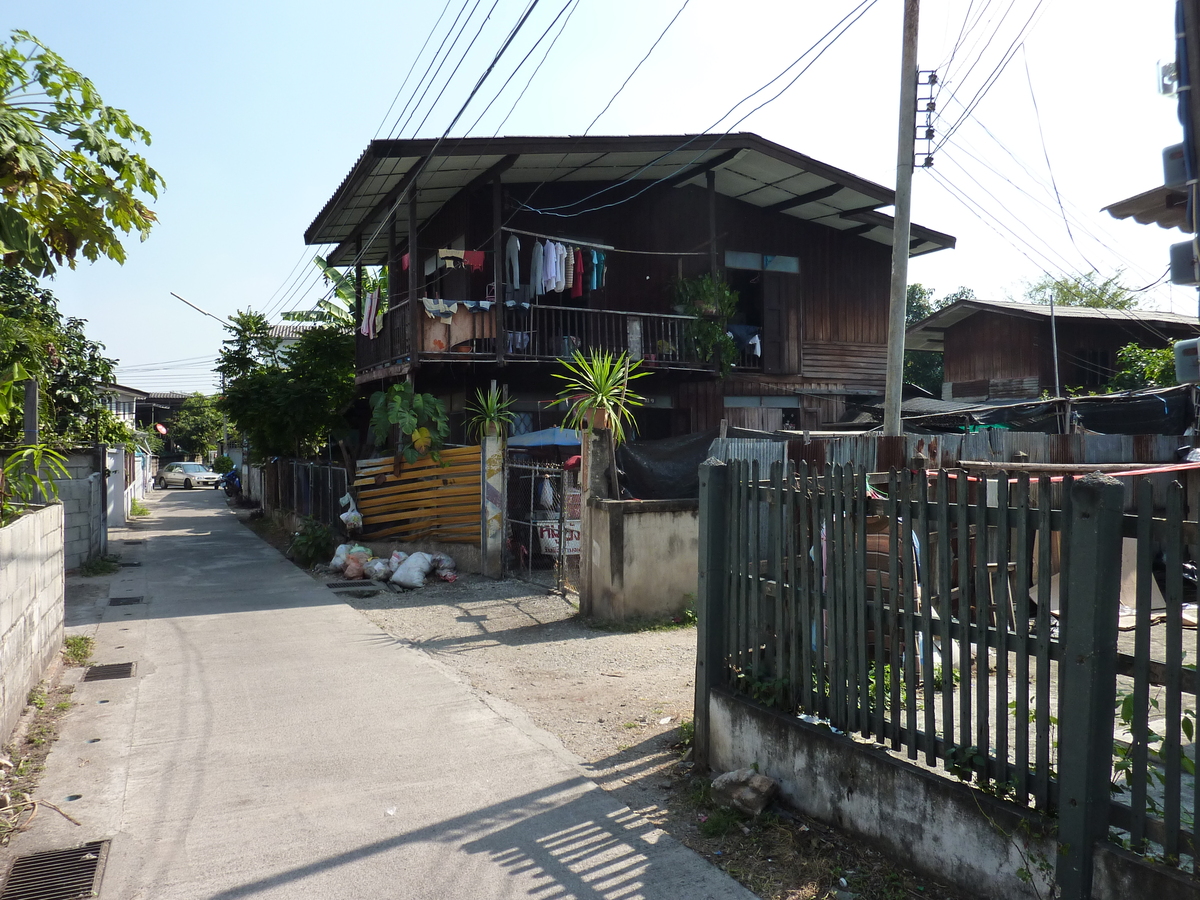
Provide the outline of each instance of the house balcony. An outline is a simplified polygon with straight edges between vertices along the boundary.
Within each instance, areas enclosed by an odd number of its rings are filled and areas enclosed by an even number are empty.
[[[460,303],[451,316],[431,318],[422,308],[414,318],[409,301],[403,300],[384,314],[382,330],[373,338],[356,333],[356,365],[359,382],[406,374],[415,358],[422,362],[497,362],[501,355],[507,363],[549,363],[572,357],[576,349],[585,355],[594,352],[627,353],[632,360],[641,360],[646,367],[682,371],[713,372],[713,364],[701,359],[689,326],[694,320],[690,316],[543,305],[502,309],[504,335],[501,348],[496,345],[496,309],[485,310]],[[761,370],[761,357],[747,350],[734,362],[738,369]]]

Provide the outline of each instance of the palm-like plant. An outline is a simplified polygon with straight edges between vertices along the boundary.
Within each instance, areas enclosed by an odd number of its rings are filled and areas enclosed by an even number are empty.
[[[646,398],[630,390],[629,382],[650,373],[637,371],[640,361],[631,362],[624,353],[615,356],[609,352],[593,352],[586,357],[577,350],[571,360],[562,362],[569,374],[552,373],[567,383],[557,397],[569,405],[565,421],[566,426],[591,433],[594,428],[607,429],[612,435],[614,447],[626,439],[626,427],[635,425],[632,410],[645,404]]]
[[[468,403],[466,407],[471,416],[467,423],[467,433],[481,440],[484,435],[491,433],[503,437],[516,418],[511,409],[515,399],[505,397],[499,388],[493,384],[486,393],[478,388],[475,400]]]
[[[333,289],[332,294],[322,297],[312,309],[287,311],[280,316],[284,320],[328,325],[351,331],[356,327],[354,312],[356,293],[354,279],[329,265],[323,257],[317,256],[312,261],[320,270],[324,279]],[[388,284],[388,275],[385,269],[374,277],[364,274],[363,289],[365,295],[378,288],[386,297]],[[380,312],[386,311],[386,301],[381,301]]]

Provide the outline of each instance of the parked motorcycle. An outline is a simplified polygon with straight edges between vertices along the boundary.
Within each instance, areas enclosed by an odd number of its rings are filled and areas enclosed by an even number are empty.
[[[223,488],[227,497],[234,498],[240,498],[242,491],[240,477],[235,468],[221,477],[213,488]]]

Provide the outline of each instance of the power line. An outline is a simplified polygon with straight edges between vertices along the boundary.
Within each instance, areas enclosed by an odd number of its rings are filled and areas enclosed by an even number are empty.
[[[463,14],[466,10],[470,0],[463,0],[463,4],[442,40],[438,48],[430,59],[421,77],[413,89],[408,99],[398,115],[388,133],[388,140],[403,132],[403,127],[407,126],[407,121],[412,117],[410,112],[409,119],[405,119],[404,126],[401,126],[400,119],[405,116],[425,81],[425,79],[433,73],[430,83],[436,78],[436,74],[433,70],[434,62],[440,57],[448,39],[458,25],[461,19]],[[458,31],[458,37],[462,34],[465,29],[466,23],[464,22],[462,27]],[[478,7],[480,0],[476,0],[476,8]],[[423,92],[421,99],[426,95]],[[437,70],[440,71],[440,64]],[[416,101],[418,106],[420,101]],[[475,12],[473,7],[472,14]],[[413,110],[415,113],[415,106]]]
[[[402,138],[410,123],[424,102],[426,97],[436,81],[454,49],[465,32],[467,28],[483,0],[476,0],[470,12],[457,32],[445,54],[441,59],[421,94],[412,107],[404,121],[395,132],[397,137]],[[446,85],[452,80],[455,73],[452,71],[448,77]],[[418,129],[414,129],[413,133],[410,137],[414,137]],[[437,99],[430,108],[436,105]],[[433,60],[429,63],[432,67]],[[438,97],[440,100],[441,93]]]
[[[781,96],[842,36],[876,4],[877,0],[865,0],[845,16],[794,61],[768,82],[737,102],[702,134],[695,135],[674,149],[657,157],[630,175],[585,197],[567,204],[545,208],[533,208],[524,203],[520,206],[536,214],[568,218],[616,206],[632,200],[691,165],[707,152],[721,139],[747,118]],[[614,202],[568,213],[558,212],[587,202],[635,180],[640,174],[663,160],[686,148],[708,134],[739,107],[778,81],[831,36],[835,35],[797,75],[776,94],[741,117],[688,162],[681,165],[674,172],[648,183],[645,187],[631,195]]]
[[[533,71],[521,92],[504,118],[497,127],[492,136],[496,137],[513,113],[547,59],[566,27],[574,13],[579,8],[580,0],[575,0],[574,4],[556,35],[548,46],[546,52]]]
[[[626,78],[604,107],[594,118],[582,134],[586,135],[596,123],[609,109],[613,103],[644,64],[691,1],[685,0],[683,3],[654,42],[646,53]]]
[[[422,45],[421,49],[414,57],[411,65],[378,127],[372,139],[378,138],[392,111],[404,90],[420,58],[423,54],[453,0],[447,0],[442,10]]]

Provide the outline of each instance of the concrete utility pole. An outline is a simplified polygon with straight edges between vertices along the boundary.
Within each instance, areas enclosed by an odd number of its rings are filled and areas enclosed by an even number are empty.
[[[911,188],[914,164],[916,100],[918,75],[917,52],[919,0],[905,0],[897,161],[897,179],[893,233],[893,253],[889,315],[887,368],[886,372],[884,434],[894,436],[902,434],[901,407],[903,376],[907,276],[911,223]]]

